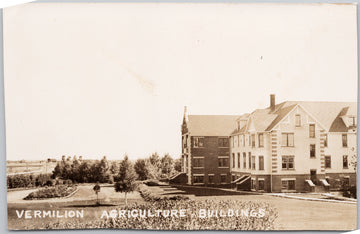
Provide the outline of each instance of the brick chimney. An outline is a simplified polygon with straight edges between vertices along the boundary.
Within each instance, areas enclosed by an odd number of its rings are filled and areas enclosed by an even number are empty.
[[[275,94],[270,94],[270,107],[271,111],[274,111],[275,109]]]

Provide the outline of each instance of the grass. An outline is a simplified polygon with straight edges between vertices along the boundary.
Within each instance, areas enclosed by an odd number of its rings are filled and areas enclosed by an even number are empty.
[[[326,202],[308,201],[276,197],[265,194],[259,195],[248,193],[242,193],[234,192],[228,193],[221,190],[207,188],[185,187],[154,186],[150,188],[160,194],[184,194],[196,200],[203,201],[210,199],[218,201],[228,199],[232,200],[262,202],[266,202],[275,207],[279,214],[275,224],[276,229],[283,230],[349,230],[356,229],[356,222],[357,208],[355,204],[347,204]],[[95,206],[96,200],[96,195],[92,189],[93,185],[79,186],[79,190],[70,198],[63,202],[35,201],[24,203],[15,203],[17,200],[11,199],[14,203],[8,203],[8,225],[9,229],[23,229],[31,227],[38,227],[44,223],[54,221],[54,219],[49,218],[43,219],[19,220],[16,215],[15,209],[40,210],[44,209],[48,210],[83,209],[85,217],[81,221],[98,220],[104,210],[110,210],[116,208],[116,206],[124,204],[124,194],[116,193],[112,187],[102,187],[99,196],[102,206]],[[138,193],[128,194],[129,204],[145,202]]]

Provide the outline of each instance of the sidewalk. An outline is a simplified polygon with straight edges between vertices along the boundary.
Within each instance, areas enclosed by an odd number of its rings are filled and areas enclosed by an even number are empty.
[[[267,195],[281,197],[293,199],[306,200],[310,201],[314,201],[333,202],[338,203],[353,204],[357,204],[357,200],[356,199],[346,198],[340,198],[344,200],[342,200],[336,199],[337,198],[330,194],[320,194],[330,198],[334,198],[334,199],[318,198],[308,197],[296,196],[296,194],[292,195],[294,194],[275,193],[267,193]]]

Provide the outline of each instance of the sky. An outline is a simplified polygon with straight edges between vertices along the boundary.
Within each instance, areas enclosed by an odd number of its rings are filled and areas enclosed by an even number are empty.
[[[4,64],[6,139],[7,160],[34,160],[75,155],[97,160],[105,155],[110,159],[120,159],[126,154],[132,159],[148,157],[152,152],[158,152],[161,156],[168,153],[176,159],[181,153],[181,125],[185,105],[189,114],[238,115],[251,112],[258,108],[266,108],[269,104],[269,94],[275,94],[277,103],[288,100],[311,101],[357,101],[357,68],[356,5],[316,4],[294,4],[148,3],[30,3],[4,9]]]

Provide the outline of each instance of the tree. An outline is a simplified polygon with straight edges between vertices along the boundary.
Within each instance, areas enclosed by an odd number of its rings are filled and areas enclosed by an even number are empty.
[[[173,161],[176,161],[174,163],[174,167],[175,171],[180,172],[181,172],[181,166],[182,162],[181,164],[181,158],[179,158]]]
[[[148,179],[148,174],[149,174],[148,170],[146,166],[146,161],[143,159],[139,159],[135,161],[134,168],[136,172],[138,175],[138,179],[140,180],[144,180]]]
[[[93,188],[93,189],[95,192],[97,196],[97,205],[99,205],[98,193],[100,192],[100,188],[101,188],[99,184],[100,183],[96,183],[96,184]]]
[[[127,155],[125,155],[124,159],[120,162],[119,171],[118,181],[115,183],[114,187],[116,192],[124,192],[125,194],[125,205],[127,205],[127,193],[130,192],[134,191],[136,186],[135,181],[137,177],[135,170]]]
[[[170,179],[170,177],[173,173],[174,175],[174,161],[169,154],[165,154],[161,159],[161,168],[162,174],[165,178]]]

